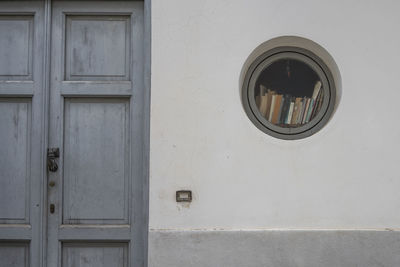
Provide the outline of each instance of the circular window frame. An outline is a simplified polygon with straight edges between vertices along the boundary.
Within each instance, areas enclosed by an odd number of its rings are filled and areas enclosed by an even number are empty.
[[[256,127],[268,135],[281,139],[288,140],[293,140],[300,139],[311,136],[320,130],[329,120],[334,111],[336,96],[336,91],[334,79],[331,71],[321,58],[309,50],[300,47],[284,46],[280,46],[269,50],[263,53],[252,62],[245,75],[242,90],[242,102],[247,115]],[[320,78],[324,92],[324,96],[321,109],[317,115],[309,122],[303,125],[296,127],[280,127],[270,122],[260,114],[256,105],[254,93],[255,85],[261,73],[273,63],[282,59],[292,59],[300,61],[304,63],[312,69]]]

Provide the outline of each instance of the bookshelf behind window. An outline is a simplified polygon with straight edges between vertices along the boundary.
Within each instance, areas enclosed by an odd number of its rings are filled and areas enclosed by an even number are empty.
[[[324,98],[324,92],[321,81],[318,75],[312,68],[302,61],[289,58],[284,58],[276,61],[265,68],[260,74],[256,83],[254,94],[256,105],[261,116],[271,123],[280,127],[289,128],[298,127],[306,124],[316,117],[322,106]]]

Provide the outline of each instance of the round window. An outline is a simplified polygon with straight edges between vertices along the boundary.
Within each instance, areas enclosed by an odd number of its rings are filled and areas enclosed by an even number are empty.
[[[281,139],[300,139],[311,135],[323,127],[328,120],[333,110],[336,93],[331,72],[321,59],[311,52],[302,48],[292,47],[279,47],[268,51],[261,55],[251,64],[246,74],[242,90],[243,103],[249,117],[257,127],[268,134]]]

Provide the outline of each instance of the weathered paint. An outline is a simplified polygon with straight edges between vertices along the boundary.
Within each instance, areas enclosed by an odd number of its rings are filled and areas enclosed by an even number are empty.
[[[50,96],[49,143],[52,148],[60,145],[59,171],[49,174],[49,179],[59,183],[48,191],[48,202],[55,205],[55,212],[48,216],[47,266],[57,266],[61,257],[61,266],[75,266],[79,263],[89,266],[108,266],[112,263],[119,267],[132,266],[143,266],[143,257],[144,243],[136,231],[144,231],[142,207],[144,201],[140,192],[144,183],[143,170],[143,104],[139,100],[143,93],[143,2],[133,1],[54,1],[52,8],[52,55],[64,55],[51,57]],[[59,227],[74,224],[78,227]]]
[[[148,143],[148,94],[144,92],[145,84],[149,82],[145,77],[144,18],[144,1],[56,1],[45,0],[41,1],[0,1],[0,161],[0,266],[84,266],[144,266],[146,262],[147,202],[147,189]],[[46,153],[47,147],[60,148],[60,156],[52,159],[59,167],[47,173]]]

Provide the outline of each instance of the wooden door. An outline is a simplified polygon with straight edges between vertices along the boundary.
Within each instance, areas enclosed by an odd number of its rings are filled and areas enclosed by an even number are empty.
[[[32,1],[0,1],[0,267],[57,267],[145,266],[146,207],[144,190],[146,167],[146,125],[144,81],[143,1],[64,1],[36,0]],[[47,161],[47,148],[59,148],[59,156]],[[57,167],[48,170],[48,162]]]
[[[45,121],[45,100],[43,72],[44,66],[44,1],[0,1],[0,266],[9,267],[41,267],[41,260],[40,256],[43,252],[43,213],[45,209],[43,198],[45,194],[43,187],[45,182],[46,171],[45,166],[45,144],[46,140]]]
[[[52,7],[51,62],[49,124],[49,147],[60,149],[59,158],[55,159],[58,165],[57,171],[49,173],[49,182],[52,186],[48,190],[48,227],[47,266],[78,267],[110,267],[143,266],[143,235],[141,226],[143,219],[142,205],[143,131],[143,2],[127,1],[54,1]]]

